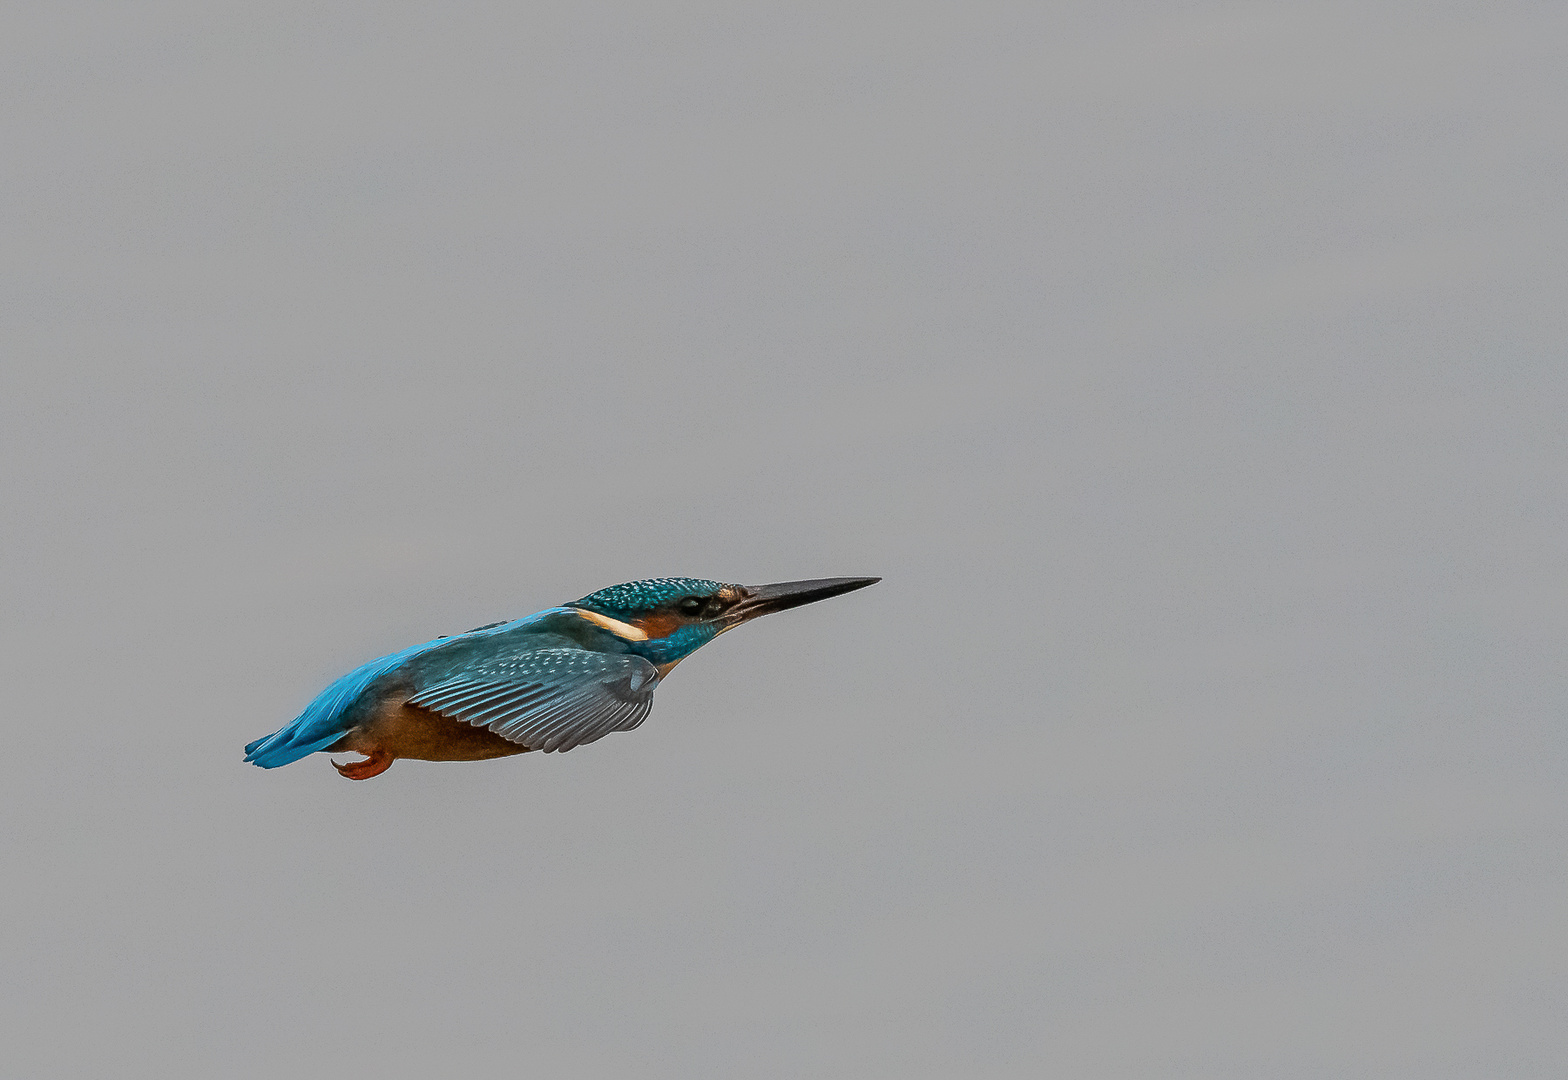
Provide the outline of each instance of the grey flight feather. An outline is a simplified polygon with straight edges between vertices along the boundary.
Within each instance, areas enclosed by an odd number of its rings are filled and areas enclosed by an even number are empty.
[[[540,649],[469,665],[461,672],[423,686],[418,684],[408,703],[478,727],[484,727],[517,744],[545,752],[562,751],[597,740],[610,732],[636,728],[649,712],[659,672],[647,659],[631,654],[608,654],[575,649]]]

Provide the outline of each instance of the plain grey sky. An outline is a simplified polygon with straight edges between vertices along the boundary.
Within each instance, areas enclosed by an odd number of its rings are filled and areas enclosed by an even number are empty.
[[[1568,1067],[1568,733],[1566,729],[1568,82],[1562,5],[1361,2],[1340,4],[12,4],[0,18],[0,469],[7,747],[0,765],[4,1073],[17,1076],[1392,1078],[1560,1077]],[[345,783],[320,756],[272,773],[241,764],[241,745],[284,724],[331,678],[371,656],[636,578],[677,573],[744,582],[881,573],[877,588],[763,621],[704,649],[667,681],[645,726],[573,753],[460,765],[403,762],[370,784]]]

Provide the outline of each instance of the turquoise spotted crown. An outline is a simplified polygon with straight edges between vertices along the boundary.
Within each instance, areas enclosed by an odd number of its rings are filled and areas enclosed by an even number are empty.
[[[626,614],[651,610],[685,596],[709,596],[722,587],[723,583],[704,579],[682,578],[655,578],[615,585],[596,591],[576,601],[576,606],[609,614]]]

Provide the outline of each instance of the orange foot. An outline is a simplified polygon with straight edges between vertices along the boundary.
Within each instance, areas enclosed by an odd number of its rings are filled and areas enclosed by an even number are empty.
[[[387,770],[395,760],[393,755],[384,750],[378,749],[370,752],[363,761],[340,764],[333,762],[334,766],[341,775],[352,780],[362,780],[374,777]]]

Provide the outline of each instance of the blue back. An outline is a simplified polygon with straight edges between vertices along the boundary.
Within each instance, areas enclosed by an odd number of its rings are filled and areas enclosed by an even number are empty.
[[[377,679],[394,670],[411,657],[438,644],[441,638],[370,661],[334,681],[308,705],[298,718],[274,734],[247,745],[245,760],[265,768],[282,766],[325,748],[340,739],[359,720],[354,709],[366,691]]]
[[[437,650],[465,653],[476,640],[521,630],[525,632],[564,609],[553,608],[524,618],[494,625],[454,636],[438,638],[370,661],[336,680],[317,696],[295,720],[270,736],[257,740],[246,746],[246,760],[264,768],[273,768],[288,764],[332,745],[352,729],[377,702],[376,696],[366,694],[377,682],[416,658]]]

